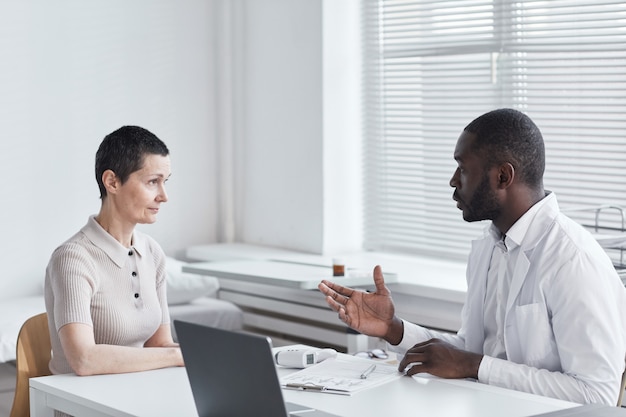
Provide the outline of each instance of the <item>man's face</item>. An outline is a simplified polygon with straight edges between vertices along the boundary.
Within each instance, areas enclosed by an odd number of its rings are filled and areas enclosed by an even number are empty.
[[[451,187],[455,188],[453,198],[457,203],[457,207],[462,210],[464,220],[470,222],[485,220],[493,220],[499,217],[501,210],[492,181],[492,169],[487,169],[485,159],[480,152],[475,151],[472,146],[475,139],[475,134],[463,132],[458,139],[453,158],[457,161],[458,166],[450,181]]]

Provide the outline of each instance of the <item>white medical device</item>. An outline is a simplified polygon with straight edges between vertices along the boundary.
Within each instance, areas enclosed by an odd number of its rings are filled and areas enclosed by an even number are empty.
[[[326,359],[336,357],[337,353],[334,349],[328,348],[323,349],[313,348],[309,348],[305,349],[288,349],[279,351],[275,355],[275,360],[278,365],[293,368],[305,368],[320,362]]]

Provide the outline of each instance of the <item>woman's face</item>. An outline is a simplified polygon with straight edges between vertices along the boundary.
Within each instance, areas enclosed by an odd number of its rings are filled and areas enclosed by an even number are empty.
[[[169,200],[165,188],[165,183],[171,174],[170,156],[165,156],[153,154],[147,154],[144,158],[143,167],[137,171],[133,172],[128,179],[120,188],[115,199],[118,211],[123,216],[126,221],[136,224],[150,224],[155,222],[161,204]]]

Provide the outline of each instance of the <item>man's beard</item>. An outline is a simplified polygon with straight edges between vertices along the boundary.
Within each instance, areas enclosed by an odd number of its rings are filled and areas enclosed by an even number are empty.
[[[466,209],[463,214],[464,220],[468,222],[472,222],[486,220],[492,220],[500,216],[501,212],[501,208],[496,198],[495,193],[491,190],[489,182],[489,177],[486,172],[481,182],[475,191],[470,201],[466,205]]]

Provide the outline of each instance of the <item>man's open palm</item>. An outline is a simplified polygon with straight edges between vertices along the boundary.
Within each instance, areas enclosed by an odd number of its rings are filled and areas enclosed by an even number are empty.
[[[318,287],[322,293],[326,295],[326,300],[329,306],[338,313],[340,319],[350,327],[366,335],[377,337],[385,337],[394,318],[395,310],[390,292],[385,285],[381,266],[375,266],[373,274],[376,291],[372,293],[353,289],[325,280],[320,283]]]

